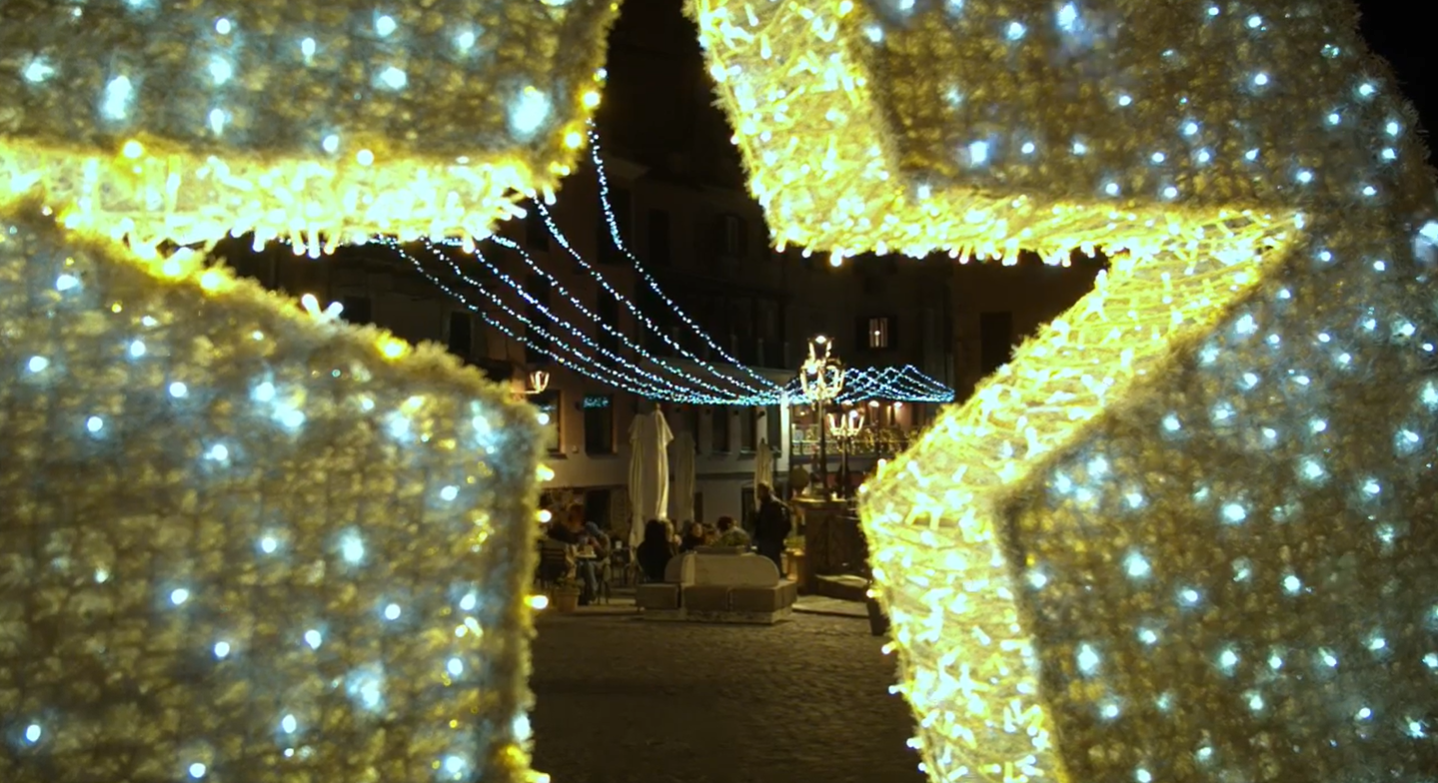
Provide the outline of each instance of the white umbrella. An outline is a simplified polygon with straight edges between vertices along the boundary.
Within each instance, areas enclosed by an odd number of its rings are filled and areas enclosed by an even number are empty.
[[[675,438],[672,445],[671,469],[674,479],[671,500],[671,513],[669,518],[680,524],[694,520],[694,499],[696,484],[695,446],[693,433],[682,431]]]
[[[631,506],[630,544],[637,547],[643,538],[643,527],[648,520],[664,518],[668,505],[669,473],[667,446],[673,440],[673,436],[661,412],[657,409],[650,413],[635,416],[630,427],[630,442],[629,491]]]
[[[762,439],[755,456],[755,468],[754,481],[756,510],[759,501],[757,493],[758,484],[768,484],[772,489],[774,481],[774,461],[772,453],[766,439]]]

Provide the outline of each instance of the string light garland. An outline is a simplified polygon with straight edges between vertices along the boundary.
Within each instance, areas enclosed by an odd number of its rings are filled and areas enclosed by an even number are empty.
[[[552,334],[541,325],[510,308],[497,293],[469,278],[459,265],[431,245],[427,245],[434,256],[444,259],[455,275],[485,296],[494,305],[512,317],[528,330],[533,330],[540,340],[531,340],[497,320],[428,270],[423,263],[413,256],[394,238],[385,238],[377,242],[409,262],[420,273],[471,311],[481,316],[486,323],[502,331],[506,336],[553,359],[561,365],[626,391],[643,396],[660,392],[662,387],[638,384]],[[517,291],[524,290],[511,278],[504,276],[499,279]],[[564,320],[562,324],[575,334],[582,336],[582,332]]]
[[[563,249],[610,295],[629,310],[638,323],[681,355],[693,362],[704,372],[724,379],[744,392],[750,394],[760,393],[764,389],[773,390],[774,382],[755,373],[721,352],[719,353],[736,367],[740,367],[748,374],[761,379],[762,384],[757,388],[724,373],[684,348],[640,310],[637,305],[610,284],[597,269],[575,249],[557,225],[543,203],[535,202],[534,207],[544,222],[550,234]],[[701,339],[714,348],[712,339],[695,324],[687,322]],[[675,312],[683,316],[674,305],[665,298]],[[601,208],[607,210],[607,202],[601,202]],[[630,256],[637,268],[642,268],[640,264]],[[603,188],[601,179],[601,194]]]
[[[1389,778],[1421,782],[1437,764],[1428,698],[1438,666],[1438,577],[1432,573],[1435,481],[1431,448],[1438,398],[1430,371],[1438,317],[1431,305],[1436,205],[1411,109],[1393,94],[1388,70],[1364,52],[1351,3],[1183,2],[1156,9],[1117,0],[893,3],[876,0],[689,0],[725,110],[776,239],[847,256],[865,250],[1014,256],[1021,246],[1056,262],[1076,247],[1103,245],[1112,264],[1091,293],[1020,348],[1013,359],[866,486],[862,509],[877,597],[889,613],[903,677],[896,689],[914,706],[924,769],[932,781],[1051,781]]]
[[[729,405],[753,407],[806,404],[810,402],[798,378],[769,392],[738,396],[704,384],[684,383],[685,375],[677,382],[662,378],[598,345],[585,330],[569,322],[532,297],[519,281],[508,275],[476,249],[472,256],[500,282],[537,308],[551,322],[559,325],[599,357],[556,336],[553,332],[508,305],[495,290],[469,275],[441,248],[421,240],[432,256],[442,259],[459,280],[479,292],[509,318],[535,333],[537,341],[500,321],[433,273],[394,238],[379,239],[376,243],[401,257],[441,290],[509,338],[556,361],[571,370],[642,398],[694,405]],[[955,393],[910,364],[899,367],[845,369],[845,389],[835,401],[845,403],[882,399],[916,402],[951,403]],[[574,307],[595,322],[598,317],[575,300]],[[524,253],[521,248],[507,240],[494,238],[501,246]],[[532,268],[541,268],[526,256]]]
[[[611,0],[571,0],[562,4],[459,0],[382,7],[350,0],[325,3],[209,1],[180,9],[147,0],[120,3],[53,2],[13,6],[0,33],[0,90],[24,108],[0,121],[0,178],[13,196],[40,189],[67,229],[149,245],[211,243],[231,232],[254,232],[260,242],[284,236],[316,256],[342,241],[363,242],[369,235],[486,235],[494,222],[518,214],[513,193],[548,193],[571,169],[584,142],[585,123],[599,102],[606,31],[618,12]]]
[[[115,245],[75,240],[32,202],[0,206],[0,406],[0,483],[7,505],[0,526],[0,777],[9,783],[83,780],[260,781],[300,776],[320,783],[357,780],[538,781],[528,770],[527,611],[538,457],[535,415],[433,345],[415,348],[380,330],[347,326],[312,300],[301,310],[185,249],[161,263],[148,262]]]
[[[589,129],[590,157],[594,166],[599,187],[600,205],[609,236],[616,249],[628,259],[644,285],[664,303],[674,315],[712,351],[727,363],[739,368],[760,384],[761,388],[772,387],[772,382],[746,366],[727,352],[718,344],[675,302],[667,296],[644,264],[631,252],[623,238],[609,195],[610,189],[599,138],[591,120]],[[540,208],[546,224],[553,235],[559,231],[541,203]],[[597,270],[586,262],[585,266],[597,274]],[[637,313],[637,309],[629,303],[630,311]],[[567,248],[574,253],[567,243],[560,243]],[[685,353],[689,358],[695,359],[691,354]],[[646,318],[645,323],[653,328]]]

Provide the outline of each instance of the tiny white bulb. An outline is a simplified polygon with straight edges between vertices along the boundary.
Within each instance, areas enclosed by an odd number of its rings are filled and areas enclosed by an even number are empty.
[[[27,363],[27,368],[30,373],[38,373],[42,372],[49,367],[50,362],[46,357],[40,356],[32,356]]]
[[[398,90],[404,88],[407,84],[407,74],[402,70],[394,66],[388,66],[378,75],[378,79],[381,84],[386,87],[393,90]]]
[[[170,595],[170,600],[174,606],[178,606],[183,604],[189,599],[190,595],[189,591],[183,588],[179,588],[172,591]]]
[[[228,657],[231,651],[231,645],[227,642],[222,641],[215,644],[213,650],[214,654],[217,659],[224,659]]]
[[[1017,21],[1013,21],[1008,26],[1006,30],[1006,37],[1011,41],[1016,41],[1020,40],[1025,36],[1027,31],[1025,26],[1021,23]]]
[[[375,27],[376,31],[381,37],[385,37],[393,33],[397,27],[396,21],[391,17],[387,15],[380,15],[375,22]]]
[[[187,397],[188,391],[186,384],[179,382],[174,382],[169,385],[168,391],[171,396],[177,399]]]
[[[39,741],[43,733],[42,727],[38,724],[31,724],[26,728],[24,736],[27,742],[34,744]]]
[[[228,60],[217,56],[212,58],[208,67],[209,72],[213,81],[217,85],[222,85],[229,81],[233,75],[233,66]]]
[[[446,669],[452,677],[457,677],[462,675],[464,670],[463,662],[458,658],[450,658],[446,665]]]
[[[287,734],[293,734],[297,731],[298,725],[297,720],[293,714],[286,714],[281,721],[281,729]]]
[[[101,431],[104,425],[103,420],[97,416],[90,416],[86,422],[86,428],[91,433],[97,433]]]
[[[317,51],[317,43],[314,38],[306,37],[300,43],[301,52],[304,58],[308,59],[314,56]]]
[[[278,549],[278,541],[275,537],[266,535],[260,539],[260,549],[266,554],[272,554]]]
[[[207,771],[206,765],[202,763],[197,762],[190,765],[188,771],[191,777],[195,779],[199,779],[204,777]]]
[[[228,35],[232,29],[232,23],[226,18],[222,17],[215,22],[215,29],[218,34],[223,35]]]
[[[459,493],[458,487],[450,485],[443,488],[440,492],[441,499],[447,502],[455,500]]]
[[[392,621],[397,619],[401,616],[402,612],[401,608],[397,604],[391,603],[384,608],[384,618]]]
[[[70,274],[62,274],[57,277],[55,285],[56,290],[62,292],[71,290],[79,286],[79,279]]]
[[[322,643],[322,636],[319,631],[311,629],[304,634],[304,639],[307,645],[313,649],[318,649]]]

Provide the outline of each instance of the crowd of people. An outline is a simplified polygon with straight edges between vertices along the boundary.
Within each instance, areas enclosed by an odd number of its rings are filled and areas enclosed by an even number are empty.
[[[663,582],[668,562],[676,555],[703,547],[725,547],[751,549],[773,561],[780,574],[784,573],[782,558],[786,540],[793,531],[792,515],[788,506],[776,497],[769,485],[760,483],[756,488],[758,506],[751,534],[731,516],[721,516],[714,525],[691,521],[684,524],[681,532],[676,532],[670,520],[652,519],[645,523],[642,540],[633,553],[633,561],[645,581]],[[545,532],[546,540],[564,545],[569,572],[566,576],[578,581],[581,589],[580,604],[585,606],[596,598],[604,579],[604,570],[616,545],[595,523],[585,520],[585,507],[581,504],[573,504],[567,509],[563,519],[549,523]]]

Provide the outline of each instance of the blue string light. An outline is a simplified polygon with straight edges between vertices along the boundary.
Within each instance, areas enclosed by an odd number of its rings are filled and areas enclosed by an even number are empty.
[[[493,292],[469,278],[451,260],[439,253],[459,276],[486,296],[489,300],[527,328],[531,328],[545,339],[549,346],[559,346],[564,352],[572,354],[579,362],[575,362],[549,347],[530,341],[491,316],[426,268],[418,259],[411,255],[393,238],[383,238],[374,243],[391,250],[407,261],[434,285],[507,336],[531,349],[550,357],[562,366],[581,374],[641,397],[663,397],[663,390],[647,385],[634,386],[625,378],[549,333],[526,317],[510,308]],[[511,286],[522,293],[522,289],[509,280]]]
[[[575,250],[542,203],[534,205],[552,237],[607,292],[626,307],[641,324],[718,381],[734,387],[726,390],[652,355],[613,326],[601,320],[518,244],[497,234],[485,240],[519,254],[529,268],[541,276],[583,316],[636,352],[643,362],[675,378],[666,378],[598,344],[585,330],[562,318],[484,255],[479,247],[470,250],[454,239],[440,242],[446,249],[470,255],[548,321],[575,337],[580,345],[572,345],[550,329],[510,307],[485,282],[472,278],[449,254],[426,239],[420,241],[427,251],[444,262],[458,279],[478,292],[523,327],[523,331],[510,327],[474,303],[434,273],[391,237],[376,241],[404,259],[432,283],[504,335],[582,375],[643,398],[695,405],[762,407],[776,405],[801,405],[810,403],[797,377],[782,386],[734,359],[668,297],[623,241],[608,195],[608,185],[596,135],[590,130],[592,156],[598,173],[601,205],[613,244],[629,260],[646,285],[716,354],[761,384],[761,389],[723,372],[679,345],[632,302],[609,283],[596,267]],[[853,403],[876,399],[945,403],[953,401],[954,392],[909,364],[901,367],[846,369],[844,390],[834,402]]]
[[[631,382],[630,375],[618,372],[601,361],[570,345],[506,304],[500,297],[480,282],[470,277],[446,254],[426,241],[425,246],[449,265],[452,271],[466,283],[480,290],[489,300],[515,320],[531,329],[558,351],[518,333],[473,304],[431,272],[394,240],[387,239],[380,242],[402,256],[434,284],[510,338],[551,358],[580,374],[644,398],[694,405],[729,405],[753,407],[808,404],[814,402],[807,398],[797,378],[769,392],[744,395],[726,395],[700,391],[645,373],[654,383]],[[873,368],[846,368],[844,390],[834,402],[851,403],[877,399],[942,403],[953,402],[954,392],[911,365],[899,367]],[[574,335],[592,344],[582,330],[560,318],[535,300],[510,276],[502,273],[481,252],[474,256],[508,286]],[[600,352],[634,370],[643,371],[632,363],[596,346]],[[581,306],[579,310],[592,319],[597,317]],[[571,354],[578,362],[565,358],[560,352]]]

